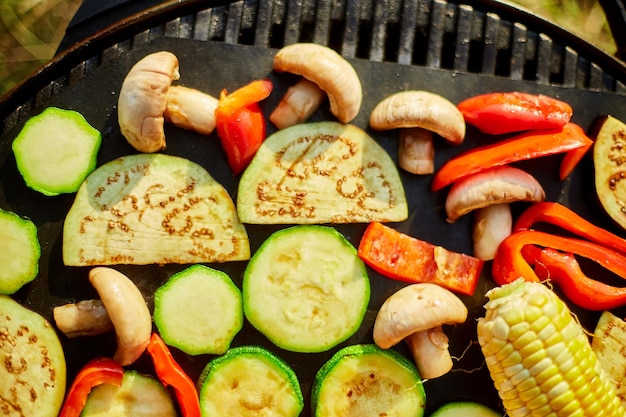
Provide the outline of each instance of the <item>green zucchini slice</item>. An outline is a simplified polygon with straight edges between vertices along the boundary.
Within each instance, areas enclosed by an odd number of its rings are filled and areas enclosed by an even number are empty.
[[[300,124],[276,132],[265,140],[244,172],[239,183],[237,202],[238,215],[243,223],[264,224],[306,224],[404,221],[408,216],[408,209],[405,193],[397,167],[385,149],[364,131],[356,126],[334,122],[320,122]]]
[[[296,352],[320,352],[325,351],[344,341],[354,334],[360,326],[366,312],[370,296],[370,283],[364,263],[358,256],[355,247],[333,227],[314,225],[299,225],[274,232],[261,246],[251,259],[244,273],[243,284],[244,313],[250,323],[280,348]]]
[[[66,363],[64,353],[59,338],[51,324],[40,314],[23,306],[7,295],[0,295],[0,364],[0,415],[19,416],[56,417],[60,410],[64,398],[66,385]]]
[[[313,417],[350,417],[373,416],[404,417],[423,417],[425,406],[425,392],[418,371],[412,363],[394,350],[384,350],[372,344],[348,346],[340,350],[325,363],[316,375],[312,392]]]
[[[439,407],[430,417],[501,417],[503,414],[496,411],[480,403],[465,401],[461,401],[457,402],[452,402]]]
[[[165,387],[155,377],[139,373],[134,370],[126,370],[120,387],[110,384],[102,384],[95,387],[90,393],[80,417],[177,417],[174,401]]]
[[[242,293],[226,273],[201,265],[194,265],[174,275],[163,285],[156,290],[154,301],[154,321],[165,343],[175,347],[190,355],[209,354],[224,354],[228,349],[233,339],[243,326]]]
[[[12,212],[0,210],[0,266],[0,294],[12,294],[19,290],[23,285],[32,281],[37,277],[39,270],[39,261],[41,254],[41,249],[37,234],[37,229],[33,222],[28,219],[23,218]]]
[[[53,196],[77,191],[84,179],[96,168],[97,156],[101,143],[101,133],[87,122],[83,115],[73,110],[69,110],[52,107],[48,107],[39,114],[30,118],[19,133],[12,145],[19,171],[23,177],[27,186],[47,196]]]
[[[289,365],[271,352],[260,346],[242,346],[231,349],[224,355],[214,359],[205,367],[198,381],[201,411],[203,416],[274,417],[297,417],[303,409],[303,398],[299,382],[295,373]]]

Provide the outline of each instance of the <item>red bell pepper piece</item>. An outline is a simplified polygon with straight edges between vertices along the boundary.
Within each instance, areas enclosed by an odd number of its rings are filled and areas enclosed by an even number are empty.
[[[124,368],[112,359],[101,357],[90,361],[79,371],[68,392],[63,406],[58,417],[79,417],[87,400],[88,395],[94,387],[103,384],[110,384],[118,386],[122,384],[124,373]]]
[[[557,226],[565,230],[576,234],[589,240],[616,250],[626,254],[626,239],[616,235],[604,229],[593,224],[562,204],[555,202],[541,202],[529,206],[516,220],[513,227],[513,232],[521,230],[530,229],[536,224],[542,222]]]
[[[484,261],[461,253],[454,252],[399,232],[394,229],[377,222],[372,222],[368,226],[359,244],[358,255],[365,263],[381,274],[389,278],[411,283],[430,282],[438,284],[452,291],[468,295],[473,295],[481,273]]]
[[[567,152],[565,154],[561,162],[559,169],[559,178],[561,181],[565,180],[578,164],[586,154],[593,145],[593,141],[589,139],[588,143],[585,145]]]
[[[573,112],[569,104],[551,97],[519,92],[496,92],[483,94],[468,98],[457,105],[467,123],[473,125],[483,132],[490,134],[501,134],[517,132],[533,129],[547,129],[558,128],[569,122]]]
[[[148,352],[152,358],[158,378],[165,385],[173,388],[183,416],[186,417],[200,417],[200,413],[199,397],[194,383],[175,360],[172,355],[169,349],[162,339],[157,333],[153,333],[147,348]]]
[[[240,88],[231,94],[222,89],[218,105],[215,111],[217,132],[227,156],[228,163],[235,175],[239,174],[250,162],[266,136],[266,122],[258,102],[268,97],[274,87],[270,80],[256,80]]]
[[[626,277],[626,255],[622,254],[602,245],[584,240],[532,230],[522,230],[513,233],[503,240],[496,252],[492,265],[492,277],[499,286],[509,283],[521,277],[527,281],[536,282],[541,281],[531,265],[536,257],[536,251],[532,249],[532,245],[559,250],[581,256],[591,260],[620,276]],[[530,244],[531,248],[524,248]]]
[[[558,285],[568,299],[573,303],[585,309],[597,311],[608,310],[626,305],[626,288],[615,287],[590,278],[583,272],[575,256],[571,253],[562,253],[550,248],[546,248],[535,254],[535,271],[540,279],[544,280],[549,279]]]
[[[494,144],[476,148],[466,152],[450,160],[442,166],[434,176],[431,187],[434,192],[464,177],[491,167],[571,151],[588,145],[592,142],[580,127],[572,123],[567,123],[563,128],[522,133],[512,138],[498,142]]]

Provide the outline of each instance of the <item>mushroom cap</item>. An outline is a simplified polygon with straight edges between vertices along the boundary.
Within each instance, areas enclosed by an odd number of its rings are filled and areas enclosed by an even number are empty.
[[[464,322],[467,318],[468,310],[462,301],[452,292],[438,285],[430,283],[420,283],[406,286],[391,295],[382,305],[377,315],[374,326],[373,335],[375,343],[381,348],[386,349],[398,343],[411,334],[416,332],[420,332],[446,324],[455,324]]]
[[[396,93],[389,96],[378,103],[370,115],[370,126],[376,130],[385,130],[399,128],[420,127],[431,131],[439,135],[451,143],[456,144],[462,143],[465,137],[466,125],[462,114],[454,104],[447,99],[437,94],[426,91],[416,90],[409,90]]]
[[[155,152],[165,148],[164,121],[163,115],[167,104],[167,93],[172,81],[179,78],[179,66],[177,57],[169,51],[159,51],[148,55],[137,62],[131,69],[125,78],[121,88],[118,103],[118,122],[122,133],[129,143],[137,150],[141,152]]]
[[[362,86],[358,75],[350,63],[335,51],[327,46],[311,43],[295,43],[281,48],[275,56],[273,65],[276,71],[293,73],[302,76],[318,85],[320,89],[325,91],[329,99],[331,112],[343,123],[347,123],[353,120],[360,110],[362,99]]]
[[[486,207],[493,204],[511,203],[516,201],[539,202],[545,200],[545,192],[540,183],[530,174],[518,168],[506,165],[489,168],[461,179],[453,184],[446,197],[445,208],[448,222],[453,223],[461,216],[476,209]]]

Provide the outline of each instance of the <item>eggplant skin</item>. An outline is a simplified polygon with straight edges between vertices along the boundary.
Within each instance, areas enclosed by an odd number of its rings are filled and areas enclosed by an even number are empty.
[[[597,133],[594,145],[593,157],[596,193],[601,204],[605,211],[617,224],[626,230],[626,124],[610,115],[598,122]]]
[[[0,384],[0,407],[3,411],[3,416],[23,416],[56,417],[61,408],[65,393],[67,373],[64,353],[59,339],[54,329],[48,321],[38,313],[23,306],[8,296],[0,294],[0,316],[2,320],[0,327]]]

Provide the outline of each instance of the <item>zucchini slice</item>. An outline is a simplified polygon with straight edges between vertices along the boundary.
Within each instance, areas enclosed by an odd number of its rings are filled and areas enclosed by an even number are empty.
[[[163,285],[156,290],[154,301],[154,320],[161,336],[167,345],[173,346],[190,355],[209,354],[224,354],[228,349],[233,339],[243,326],[242,293],[226,273],[201,265],[194,265],[174,275]]]
[[[408,208],[403,186],[396,165],[384,148],[365,132],[356,126],[334,122],[320,122],[296,125],[276,132],[265,140],[244,172],[239,183],[237,202],[238,215],[243,223],[266,224],[306,224],[404,221],[408,216]]]
[[[0,266],[0,294],[12,294],[16,292],[24,285],[32,281],[37,277],[39,269],[39,261],[41,254],[41,249],[37,234],[37,229],[31,220],[23,218],[12,212],[0,210]]]
[[[12,145],[19,171],[23,177],[27,186],[47,196],[53,196],[77,191],[84,179],[96,168],[97,156],[102,140],[101,133],[87,122],[83,115],[73,110],[69,110],[52,107],[48,107],[39,114],[30,118],[19,133]]]
[[[303,409],[303,398],[299,382],[295,373],[287,363],[264,348],[259,346],[242,346],[231,349],[224,355],[209,362],[203,371],[198,381],[201,411],[203,416],[226,416],[251,417],[255,416],[274,417],[297,417]]]
[[[102,384],[95,387],[89,394],[80,417],[177,417],[174,401],[165,387],[155,377],[139,373],[134,370],[126,370],[120,387],[110,384]]]
[[[474,402],[461,401],[459,402],[454,402],[446,404],[438,408],[430,417],[502,417],[502,414],[480,403]]]
[[[7,295],[0,295],[0,353],[0,415],[16,416],[57,417],[64,399],[66,384],[66,361],[60,341],[53,327],[43,316],[23,306]]]
[[[384,350],[372,344],[348,346],[338,351],[320,369],[316,375],[312,391],[313,417],[350,417],[373,416],[404,417],[423,417],[425,406],[425,393],[419,373],[413,364],[394,350]]]
[[[274,232],[261,246],[249,262],[244,273],[243,284],[244,313],[250,323],[280,348],[296,352],[320,352],[325,351],[344,341],[357,331],[365,315],[370,297],[370,283],[364,263],[358,256],[355,247],[333,227],[314,225],[299,225]]]

